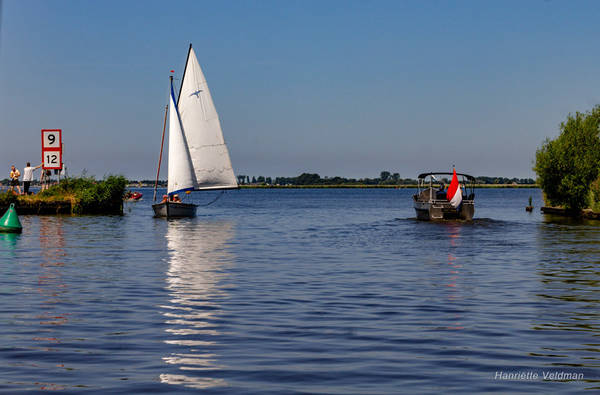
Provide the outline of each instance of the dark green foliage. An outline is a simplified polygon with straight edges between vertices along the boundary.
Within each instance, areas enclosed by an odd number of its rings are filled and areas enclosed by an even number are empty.
[[[595,212],[600,212],[600,175],[596,180],[591,183],[590,188],[589,200],[590,202],[590,208]]]
[[[116,213],[122,213],[123,198],[127,180],[121,176],[108,176],[105,180],[95,183],[90,187],[83,189],[80,194],[81,202],[80,200],[81,212],[91,214]]]
[[[538,182],[544,193],[548,204],[555,206],[563,206],[568,209],[577,211],[590,205],[590,185],[598,176],[598,168],[600,161],[600,106],[596,106],[591,112],[569,115],[566,122],[560,125],[561,134],[554,140],[547,139],[536,152],[536,160],[534,169],[538,177]]]
[[[273,179],[269,177],[258,177],[258,179],[264,178],[267,184],[273,184],[277,186],[374,186],[405,186],[410,185],[415,186],[418,180],[409,178],[402,179],[399,173],[391,173],[387,171],[382,171],[379,178],[359,178],[361,179],[338,177],[340,176],[320,178],[319,174],[304,173],[296,177],[277,177]],[[476,184],[506,184],[510,185],[515,184],[535,186],[535,180],[531,179],[524,179],[500,177],[476,177]],[[240,176],[242,181],[246,177],[246,183],[249,183],[249,176]],[[448,184],[449,180],[445,179],[444,183]],[[245,182],[240,182],[241,186]]]
[[[297,177],[296,184],[299,185],[315,185],[320,184],[321,179],[319,175],[317,174],[306,173],[302,173],[301,175]]]
[[[518,178],[496,177],[483,176],[479,176],[475,178],[475,184],[490,184],[494,185],[503,184],[516,184],[533,185],[537,182],[530,178],[524,179],[526,178]]]
[[[3,193],[0,193],[0,207],[7,207],[12,203],[17,203],[18,197],[17,195],[10,191],[7,191]],[[2,214],[4,213],[0,213],[0,217]]]
[[[97,181],[92,177],[70,178],[62,180],[58,185],[53,186],[47,190],[39,193],[39,197],[60,196],[72,196],[76,202],[73,208],[73,212],[77,214],[122,214],[122,209],[124,192],[128,181],[122,176],[109,176],[101,181]]]

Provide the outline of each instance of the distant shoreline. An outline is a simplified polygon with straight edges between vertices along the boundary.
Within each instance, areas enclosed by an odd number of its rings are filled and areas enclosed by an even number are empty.
[[[242,189],[337,189],[354,189],[358,188],[375,189],[417,189],[417,184],[401,185],[379,185],[357,184],[343,185],[345,184],[335,185],[258,185],[243,184],[239,186]],[[539,189],[538,184],[475,184],[473,188],[481,188],[485,189],[496,188],[501,188],[520,189],[524,188],[533,189]],[[154,188],[154,186],[145,184],[140,185],[136,183],[127,184],[127,188]],[[165,189],[167,185],[160,185],[159,188]]]
[[[376,185],[354,184],[352,185],[240,185],[240,189],[330,189],[334,188],[341,189],[366,188],[373,189],[416,189],[418,185]],[[510,189],[520,188],[539,189],[539,185],[535,184],[475,184],[473,188],[512,188]]]

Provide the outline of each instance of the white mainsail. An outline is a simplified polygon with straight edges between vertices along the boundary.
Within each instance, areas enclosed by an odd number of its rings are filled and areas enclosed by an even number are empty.
[[[233,171],[227,147],[224,140],[220,123],[206,80],[193,50],[190,46],[177,106],[189,154],[192,161],[196,184],[195,189],[199,190],[206,189],[229,189],[238,187],[237,180]],[[169,169],[169,178],[171,173]]]
[[[184,133],[181,127],[181,123],[174,97],[173,88],[171,85],[169,109],[169,139],[168,162],[168,194],[172,194],[180,191],[196,189],[197,185],[196,178],[194,172],[192,162]]]

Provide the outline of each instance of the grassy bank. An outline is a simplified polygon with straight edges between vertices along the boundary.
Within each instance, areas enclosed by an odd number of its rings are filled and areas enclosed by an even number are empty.
[[[343,184],[339,185],[240,185],[240,188],[245,189],[321,189],[338,188],[345,189],[357,188],[388,189],[413,189],[417,188],[417,185],[377,185],[355,184]],[[539,188],[539,186],[534,184],[489,184],[475,184],[474,188]]]
[[[596,220],[600,220],[600,212],[596,212],[591,209],[574,210],[563,207],[556,207],[546,206],[541,208],[542,213],[552,215],[575,218],[592,219]]]
[[[53,186],[46,190],[34,195],[24,196],[17,196],[8,191],[0,195],[0,210],[5,211],[11,203],[15,203],[16,209],[19,214],[84,214],[123,215],[123,197],[127,181],[123,176],[109,176],[99,182],[90,177],[80,178],[70,178],[62,180],[59,184]]]

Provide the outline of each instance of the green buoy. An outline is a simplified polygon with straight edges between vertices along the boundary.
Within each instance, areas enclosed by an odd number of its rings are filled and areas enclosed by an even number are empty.
[[[20,222],[16,211],[14,207],[14,203],[11,203],[10,206],[0,220],[0,232],[22,233],[22,226]]]

